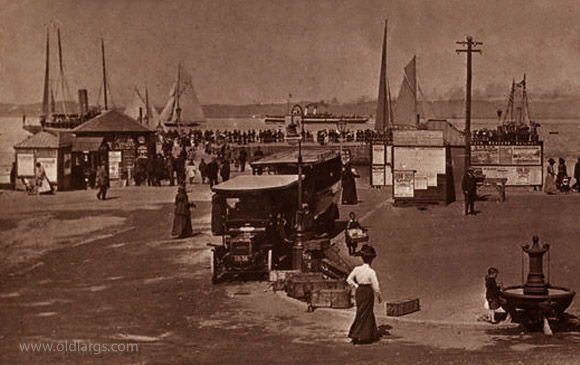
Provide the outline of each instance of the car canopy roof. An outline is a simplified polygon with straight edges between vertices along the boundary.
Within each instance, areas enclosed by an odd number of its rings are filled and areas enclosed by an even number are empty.
[[[284,190],[297,184],[298,180],[298,175],[242,175],[212,187],[212,190],[217,193],[224,193],[229,195],[252,194],[257,194],[265,192],[271,192]]]

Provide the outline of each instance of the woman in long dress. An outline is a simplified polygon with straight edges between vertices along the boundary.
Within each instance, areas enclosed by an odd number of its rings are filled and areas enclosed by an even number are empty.
[[[554,167],[555,161],[551,158],[548,160],[549,164],[547,168],[547,172],[544,187],[544,192],[547,194],[555,194],[556,192],[555,177]]]
[[[349,205],[354,205],[358,203],[358,198],[356,188],[356,183],[355,178],[360,176],[353,171],[352,166],[349,161],[343,168],[342,179],[342,189],[343,187],[342,196],[342,204]]]
[[[356,302],[356,315],[348,335],[352,340],[353,344],[368,343],[376,341],[380,337],[374,314],[374,295],[376,294],[380,304],[382,301],[381,292],[376,273],[370,266],[376,255],[374,248],[368,245],[363,245],[361,252],[361,256],[364,264],[354,268],[347,278],[347,283],[356,288],[355,300]]]
[[[192,231],[191,216],[190,207],[195,207],[195,204],[189,202],[184,183],[178,188],[178,192],[175,199],[174,219],[173,226],[172,235],[178,238],[182,238],[187,237],[192,235]]]

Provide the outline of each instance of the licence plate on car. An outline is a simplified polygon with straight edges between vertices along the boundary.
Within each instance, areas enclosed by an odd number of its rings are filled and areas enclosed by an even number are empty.
[[[239,262],[247,262],[249,261],[249,257],[248,256],[234,255],[234,261]]]

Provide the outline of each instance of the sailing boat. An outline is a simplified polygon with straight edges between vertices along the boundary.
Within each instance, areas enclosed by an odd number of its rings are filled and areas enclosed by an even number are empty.
[[[124,113],[134,119],[139,121],[148,127],[153,130],[159,125],[160,121],[160,116],[157,110],[149,102],[148,89],[145,90],[145,96],[144,98],[137,88],[135,88],[135,96],[131,103],[125,109]]]
[[[168,101],[162,111],[160,117],[161,123],[166,127],[178,127],[176,128],[197,126],[201,123],[206,121],[202,108],[196,95],[191,76],[187,74],[182,76],[180,64],[178,67],[177,79],[171,90]]]
[[[43,91],[42,108],[40,116],[40,125],[28,124],[25,119],[22,128],[32,133],[37,133],[44,129],[72,129],[97,115],[100,112],[89,109],[88,102],[88,95],[86,90],[82,89],[78,91],[79,100],[77,113],[74,112],[75,107],[70,105],[71,102],[65,100],[70,98],[70,94],[67,82],[65,76],[60,29],[57,29],[58,47],[59,74],[58,87],[61,93],[61,102],[57,104],[55,100],[54,90],[51,86],[50,67],[50,38],[49,31],[47,31],[46,42],[46,56],[44,84]]]
[[[418,110],[417,93],[419,89],[416,76],[416,56],[414,56],[404,69],[403,80],[401,84],[397,100],[393,103],[391,97],[387,74],[387,21],[385,21],[385,26],[382,51],[381,68],[379,84],[378,103],[375,124],[375,130],[384,132],[394,129],[413,129],[417,128],[418,122]]]

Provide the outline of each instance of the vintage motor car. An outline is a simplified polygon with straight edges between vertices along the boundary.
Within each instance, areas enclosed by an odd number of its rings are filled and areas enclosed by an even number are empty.
[[[212,234],[222,236],[222,245],[212,245],[211,260],[212,283],[218,283],[228,275],[267,274],[273,267],[282,268],[290,265],[289,251],[292,245],[288,238],[291,233],[290,218],[296,213],[298,175],[278,175],[276,176],[239,176],[213,187],[212,208]]]

